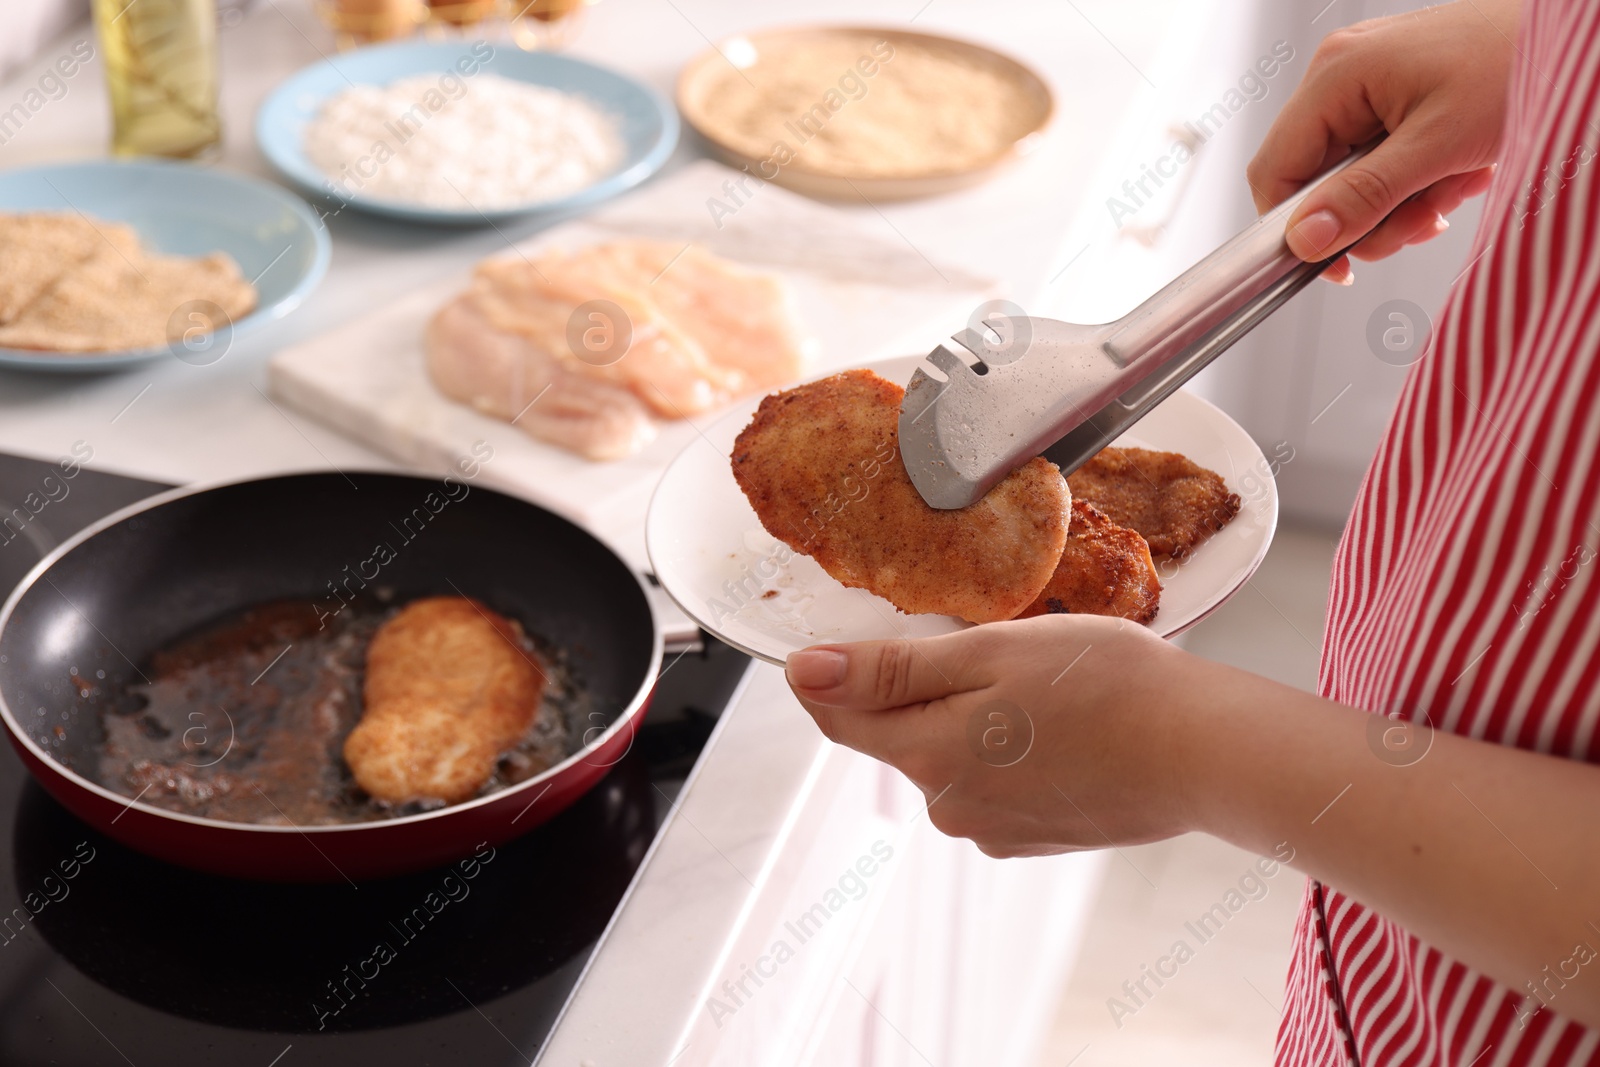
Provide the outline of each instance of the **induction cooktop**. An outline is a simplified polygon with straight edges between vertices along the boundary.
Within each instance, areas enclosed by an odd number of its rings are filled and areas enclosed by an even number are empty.
[[[9,746],[0,746],[0,1065],[210,1064],[263,1066],[525,1064],[535,1059],[750,660],[709,639],[699,647],[669,656],[636,743],[600,785],[547,825],[463,864],[380,881],[319,886],[252,883],[195,873],[135,853],[85,826],[34,784]],[[74,467],[0,454],[0,601],[54,545],[103,515],[169,487],[159,483]]]

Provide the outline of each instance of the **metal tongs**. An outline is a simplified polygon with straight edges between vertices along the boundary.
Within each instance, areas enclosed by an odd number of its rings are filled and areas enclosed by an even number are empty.
[[[923,499],[934,508],[955,509],[976,502],[1015,468],[1042,454],[1069,475],[1322,273],[1339,255],[1317,262],[1304,262],[1287,249],[1286,219],[1318,184],[1371,151],[1370,143],[1354,151],[1122,318],[1102,325],[1081,325],[1033,317],[1010,318],[999,341],[983,330],[969,327],[951,339],[978,359],[971,365],[942,344],[926,358],[946,379],[941,380],[919,366],[906,389],[899,421],[899,444],[906,470]]]

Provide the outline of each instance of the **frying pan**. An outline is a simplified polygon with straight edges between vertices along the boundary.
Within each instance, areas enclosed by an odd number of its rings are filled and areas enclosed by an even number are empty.
[[[277,881],[318,882],[365,879],[424,869],[471,854],[480,843],[498,844],[545,822],[594,786],[629,749],[660,665],[663,641],[645,590],[627,564],[588,532],[538,506],[471,484],[469,478],[433,479],[378,472],[295,474],[164,493],[108,516],[69,539],[38,564],[0,609],[0,716],[22,761],[45,789],[74,814],[114,839],[163,860],[216,874]],[[74,679],[96,679],[99,691],[115,695],[137,680],[154,652],[197,629],[265,601],[321,598],[381,542],[396,549],[371,582],[402,602],[430,595],[470,595],[563,649],[592,709],[580,752],[525,781],[490,795],[428,812],[381,821],[302,827],[229,822],[174,812],[123,795],[91,780],[105,736],[101,702],[81,694]],[[394,525],[415,514],[407,540]]]

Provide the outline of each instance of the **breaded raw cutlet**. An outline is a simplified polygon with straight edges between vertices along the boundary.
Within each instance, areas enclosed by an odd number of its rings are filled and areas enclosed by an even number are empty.
[[[129,227],[112,223],[94,223],[81,215],[66,213],[0,214],[0,284],[0,325],[9,323],[60,277],[109,244],[126,251],[137,249],[137,238]]]
[[[256,306],[256,291],[231,258],[221,253],[195,258],[156,255],[102,241],[87,258],[59,277],[6,324],[0,326],[0,346],[68,352],[88,352],[161,346],[172,341],[175,328],[197,328],[206,333],[239,320]],[[190,317],[179,312],[192,303],[199,309],[210,303],[222,309],[223,322],[209,308]]]

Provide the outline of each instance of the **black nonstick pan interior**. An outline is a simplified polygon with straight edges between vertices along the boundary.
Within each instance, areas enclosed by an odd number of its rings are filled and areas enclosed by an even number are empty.
[[[110,693],[124,689],[156,650],[205,625],[262,602],[296,598],[320,599],[331,612],[356,593],[392,595],[396,603],[431,595],[467,595],[522,623],[529,633],[564,650],[603,729],[650,683],[655,627],[645,595],[624,563],[595,537],[540,507],[476,486],[462,476],[438,479],[388,474],[331,472],[290,475],[227,485],[166,498],[104,526],[54,560],[20,595],[0,634],[0,693],[28,735],[56,759],[75,769],[89,769],[102,736],[97,708],[79,694],[86,681]]]

